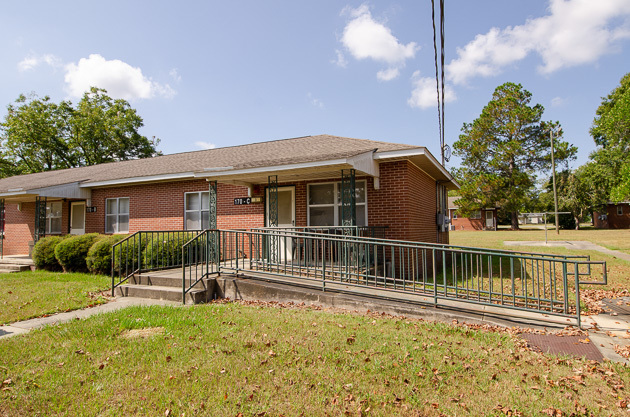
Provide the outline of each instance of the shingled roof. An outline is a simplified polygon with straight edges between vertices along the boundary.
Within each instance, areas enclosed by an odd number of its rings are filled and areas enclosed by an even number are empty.
[[[317,135],[205,150],[166,155],[150,158],[101,164],[92,166],[29,174],[0,179],[0,194],[15,189],[37,189],[64,184],[77,183],[84,185],[105,181],[122,180],[126,178],[149,177],[170,174],[201,172],[208,169],[228,167],[232,169],[240,169],[321,161],[350,157],[371,151],[395,151],[411,149],[422,149],[421,147],[377,141],[324,135]]]

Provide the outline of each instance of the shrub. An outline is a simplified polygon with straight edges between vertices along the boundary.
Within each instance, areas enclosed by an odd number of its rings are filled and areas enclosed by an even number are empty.
[[[99,237],[95,232],[91,234],[79,235],[69,237],[58,243],[55,249],[55,256],[65,272],[88,272],[86,261],[87,254],[90,248]]]
[[[112,246],[117,242],[123,239],[126,235],[111,235],[96,240],[87,253],[86,264],[90,272],[97,274],[109,275],[111,270],[112,254]]]
[[[34,246],[32,254],[32,259],[37,269],[51,271],[61,271],[62,267],[55,257],[55,247],[66,237],[58,236],[49,236],[40,239]]]
[[[182,245],[197,235],[195,232],[189,232],[187,233],[176,233],[162,234],[151,240],[145,248],[143,252],[143,268],[155,268],[177,266],[181,265],[182,257]]]

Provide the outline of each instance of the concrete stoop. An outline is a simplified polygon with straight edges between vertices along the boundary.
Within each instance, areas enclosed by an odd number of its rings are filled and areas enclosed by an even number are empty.
[[[33,267],[33,263],[31,259],[9,258],[0,259],[0,273],[9,273],[26,271],[30,271]]]
[[[182,302],[182,277],[177,277],[161,276],[158,274],[149,274],[131,277],[127,283],[116,288],[115,295],[119,296],[171,301]],[[211,300],[214,292],[214,280],[202,280],[191,290],[186,294],[186,303],[194,304],[203,303]]]

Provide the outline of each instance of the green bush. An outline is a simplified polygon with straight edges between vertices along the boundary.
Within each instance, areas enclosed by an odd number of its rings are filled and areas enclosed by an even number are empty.
[[[89,250],[94,243],[100,236],[96,233],[80,235],[69,237],[59,242],[55,248],[55,256],[59,263],[63,268],[64,272],[88,272],[88,268],[86,262],[86,258]]]
[[[32,254],[32,259],[37,269],[51,271],[61,271],[62,267],[55,257],[55,247],[66,237],[58,236],[49,236],[40,239],[34,246]]]
[[[109,275],[111,271],[112,253],[112,246],[119,241],[126,237],[125,235],[110,235],[96,240],[87,253],[86,262],[88,270],[95,274]]]
[[[150,241],[145,248],[142,255],[144,268],[158,268],[176,266],[181,265],[182,257],[182,245],[197,235],[195,232],[189,232],[187,233],[176,233],[160,234]]]

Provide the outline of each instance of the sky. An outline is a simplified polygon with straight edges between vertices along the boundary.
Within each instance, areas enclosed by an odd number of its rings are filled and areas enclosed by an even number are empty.
[[[4,2],[0,16],[0,107],[1,118],[20,94],[35,94],[76,103],[91,85],[106,89],[111,97],[127,99],[144,120],[143,135],[161,139],[158,149],[167,154],[311,135],[326,134],[424,146],[440,158],[432,25],[430,0],[368,2],[336,0],[298,1],[115,1],[32,1]],[[579,152],[573,168],[585,163],[595,146],[588,132],[602,97],[610,93],[630,69],[630,0],[447,0],[445,14],[445,140],[452,147],[463,125],[477,119],[496,87],[508,81],[520,84],[532,94],[532,104],[541,103],[545,109],[543,120],[560,121],[565,139],[578,147]],[[454,156],[446,167],[458,167],[460,160]]]

